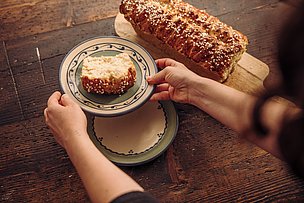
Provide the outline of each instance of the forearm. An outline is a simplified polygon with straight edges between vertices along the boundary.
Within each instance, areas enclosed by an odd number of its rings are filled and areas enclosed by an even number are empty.
[[[289,102],[284,102],[280,101],[270,100],[266,102],[260,110],[261,113],[260,118],[261,122],[268,131],[268,134],[264,137],[258,136],[253,132],[247,135],[246,138],[260,147],[264,149],[280,159],[283,159],[280,148],[279,142],[279,138],[281,129],[284,124],[284,121],[289,119],[297,114],[299,110]]]
[[[255,104],[256,98],[254,97],[224,85],[208,79],[202,78],[195,86],[192,96],[191,103],[204,111],[228,127],[243,135],[247,139],[263,149],[269,152],[275,156],[281,158],[280,148],[278,142],[279,132],[287,107],[281,103],[270,101],[265,104],[261,111],[261,123],[270,131],[266,137],[262,137],[256,134],[252,128],[253,110]]]
[[[78,172],[87,190],[90,197],[93,202],[108,202],[121,195],[131,191],[143,191],[143,189],[131,178],[112,163],[103,155],[101,154],[91,141],[87,135],[79,134],[77,138],[69,140],[69,142],[66,147],[67,152],[70,158]]]
[[[200,80],[196,81],[197,83],[193,88],[190,100],[191,103],[204,111],[219,121],[237,132],[241,132],[250,125],[251,119],[251,114],[254,103],[256,99],[254,97],[226,86],[215,81],[204,78],[200,78]]]

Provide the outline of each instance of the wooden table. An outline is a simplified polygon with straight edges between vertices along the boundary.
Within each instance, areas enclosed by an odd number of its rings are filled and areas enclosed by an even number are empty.
[[[0,2],[0,153],[0,202],[88,202],[89,199],[80,179],[64,150],[57,144],[44,122],[43,113],[48,98],[52,92],[59,89],[58,76],[58,68],[66,53],[75,45],[88,38],[103,35],[115,35],[114,19],[118,11],[120,0],[88,1],[63,1],[53,0],[45,1],[29,0],[25,1],[5,0]],[[176,139],[166,152],[154,161],[141,166],[121,168],[162,202],[234,202],[277,201],[304,201],[304,182],[293,175],[284,163],[262,150],[245,141],[238,138],[237,134],[195,107],[188,105],[176,104],[180,122]],[[266,87],[276,84],[280,77],[276,68],[277,64],[276,53],[277,55],[276,41],[282,22],[280,18],[293,8],[295,1],[285,2],[277,0],[238,0],[224,1],[193,0],[188,2],[207,11],[246,34],[250,41],[248,52],[270,66],[270,74],[266,81]]]

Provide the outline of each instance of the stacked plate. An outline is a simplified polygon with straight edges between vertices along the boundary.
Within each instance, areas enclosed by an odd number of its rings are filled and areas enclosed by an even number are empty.
[[[90,137],[98,149],[107,157],[112,161],[120,165],[138,165],[152,160],[162,154],[167,148],[173,140],[176,134],[178,126],[178,118],[174,106],[171,101],[151,102],[149,100],[152,95],[154,90],[154,86],[148,84],[146,78],[153,75],[157,72],[157,68],[153,58],[144,48],[137,44],[125,39],[117,37],[97,37],[83,42],[74,47],[65,57],[61,65],[59,73],[60,84],[63,91],[79,104],[84,111],[88,112],[88,130]],[[137,77],[135,85],[122,95],[99,95],[86,92],[82,87],[80,76],[82,67],[83,59],[89,56],[113,56],[120,53],[127,53],[135,65]]]

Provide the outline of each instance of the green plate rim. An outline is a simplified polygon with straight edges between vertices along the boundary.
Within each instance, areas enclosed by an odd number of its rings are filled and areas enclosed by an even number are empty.
[[[78,49],[82,46],[85,46],[87,43],[89,48],[93,46],[88,44],[89,43],[95,40],[100,40],[105,42],[102,43],[118,43],[118,41],[124,46],[136,51],[136,53],[134,57],[138,58],[137,54],[142,58],[138,61],[142,60],[147,64],[146,68],[141,70],[145,72],[150,76],[158,72],[157,67],[155,61],[148,51],[142,46],[127,39],[115,36],[100,36],[96,37],[90,38],[78,44],[71,49],[66,55],[62,61],[60,66],[59,73],[59,84],[62,91],[72,96],[73,100],[80,104],[81,108],[85,111],[95,115],[106,117],[112,117],[121,115],[126,114],[135,110],[140,107],[148,101],[152,95],[155,89],[155,85],[144,85],[145,89],[139,88],[140,92],[137,91],[134,95],[129,98],[127,98],[125,103],[121,102],[118,104],[114,104],[113,110],[109,110],[109,106],[107,110],[102,110],[103,106],[102,104],[97,106],[97,108],[92,107],[87,105],[91,103],[90,100],[81,102],[75,95],[80,94],[76,86],[77,85],[73,83],[74,88],[76,92],[71,91],[69,82],[63,81],[61,80],[67,79],[67,76],[62,76],[69,70],[65,67],[67,63],[71,66],[72,61],[68,60],[69,57],[81,56],[78,54],[86,51],[82,50],[78,51],[74,51]],[[134,48],[122,43],[124,42],[129,43]],[[144,79],[147,75],[142,75]],[[141,52],[145,55],[142,55],[138,52]],[[138,98],[137,95],[141,95],[142,95]],[[108,39],[109,41],[103,41]],[[64,74],[63,71],[67,71]],[[120,107],[124,105],[126,107]],[[116,109],[116,105],[118,109]],[[143,83],[140,84],[143,85]]]
[[[127,155],[123,155],[111,152],[101,145],[96,137],[93,124],[94,124],[93,119],[96,117],[92,115],[88,115],[88,130],[89,136],[92,141],[101,153],[105,155],[111,161],[120,166],[134,166],[144,164],[151,161],[155,159],[165,152],[171,144],[175,138],[177,133],[179,124],[179,120],[178,115],[173,102],[169,101],[159,101],[164,111],[167,116],[167,120],[168,124],[165,132],[162,139],[154,146],[149,150],[143,153]]]

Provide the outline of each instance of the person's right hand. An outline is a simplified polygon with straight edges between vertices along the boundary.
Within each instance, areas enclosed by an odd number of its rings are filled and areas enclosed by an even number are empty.
[[[55,138],[60,145],[65,148],[67,143],[72,138],[76,136],[82,136],[87,135],[87,130],[86,132],[87,124],[87,120],[85,115],[78,104],[75,103],[69,96],[65,94],[61,95],[61,93],[57,91],[50,96],[48,100],[47,107],[44,111],[45,121],[53,133]]]
[[[150,100],[154,101],[159,100],[171,100],[182,103],[190,103],[191,94],[190,92],[195,80],[196,82],[201,77],[191,71],[185,66],[183,64],[176,61],[172,59],[166,58],[156,60],[157,66],[162,70],[153,76],[146,79],[150,85],[151,84],[157,85],[154,93]]]

